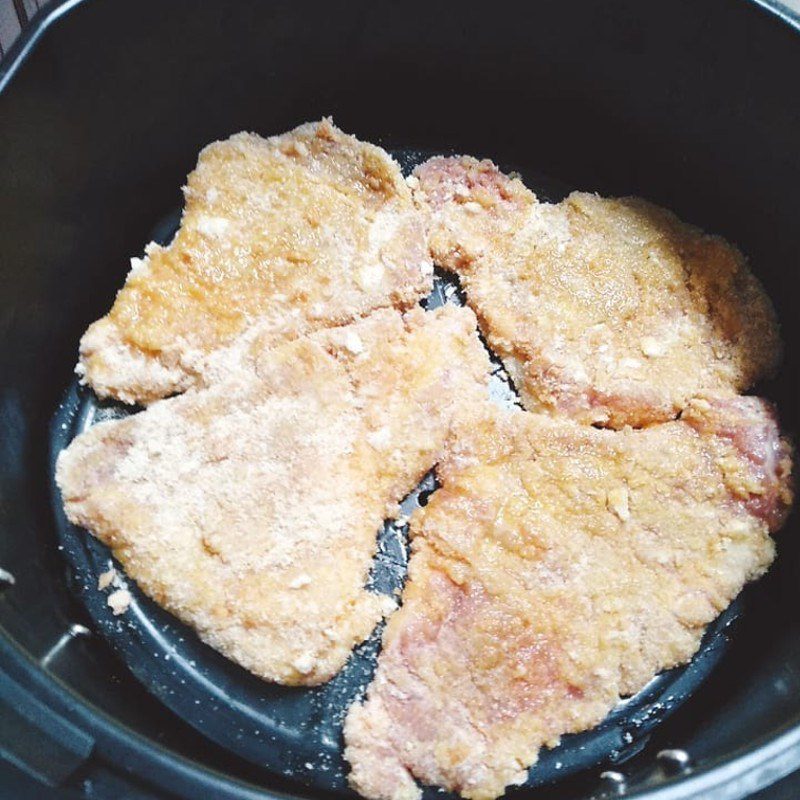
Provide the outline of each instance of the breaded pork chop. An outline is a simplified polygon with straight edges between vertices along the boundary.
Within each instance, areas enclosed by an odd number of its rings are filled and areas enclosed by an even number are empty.
[[[505,176],[490,162],[464,158],[434,158],[417,169],[418,198],[431,215],[431,249],[435,261],[461,276],[469,303],[478,315],[486,338],[504,362],[529,411],[547,411],[610,427],[635,426],[674,418],[693,396],[735,394],[774,371],[780,357],[780,340],[772,305],[739,251],[721,239],[682,223],[670,212],[637,198],[609,199],[576,191],[559,204],[542,203],[518,180]]]
[[[563,734],[585,730],[600,722],[621,697],[637,692],[656,672],[687,661],[697,648],[705,626],[728,605],[744,584],[765,572],[775,554],[769,533],[780,526],[790,500],[790,454],[766,403],[753,397],[690,404],[683,419],[638,430],[601,430],[539,415],[492,411],[460,427],[454,449],[439,466],[440,488],[412,520],[413,552],[401,607],[388,622],[376,675],[363,704],[353,706],[345,724],[346,756],[352,767],[350,782],[364,797],[385,800],[410,800],[420,795],[415,779],[479,800],[498,797],[508,785],[522,783],[542,746],[554,746]]]
[[[267,139],[243,132],[202,150],[196,169],[189,175],[185,192],[185,207],[179,231],[169,246],[148,245],[143,259],[132,259],[132,268],[108,315],[91,325],[81,340],[78,371],[100,396],[143,404],[201,383],[207,356],[230,342],[255,323],[272,332],[274,339],[349,322],[379,307],[408,308],[431,290],[432,270],[421,220],[397,164],[382,149],[340,132],[328,119]]]
[[[457,408],[484,395],[489,360],[478,339],[474,314],[451,306],[436,312],[383,310],[348,326],[318,332],[261,352],[252,367],[213,386],[159,402],[126,419],[99,423],[74,441],[58,458],[57,477],[68,517],[109,545],[131,578],[156,601],[194,628],[207,643],[260,677],[287,684],[319,684],[339,671],[354,645],[365,638],[394,601],[364,589],[381,525],[439,456]]]

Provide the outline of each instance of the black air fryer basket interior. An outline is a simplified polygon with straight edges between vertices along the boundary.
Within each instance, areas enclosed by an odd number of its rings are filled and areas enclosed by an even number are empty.
[[[800,185],[800,22],[747,0],[470,3],[191,2],[187,0],[73,0],[46,6],[0,68],[0,569],[0,751],[44,782],[98,798],[352,797],[312,759],[325,737],[325,710],[338,687],[310,702],[263,684],[212,653],[144,599],[125,623],[111,618],[92,586],[106,554],[62,521],[52,498],[51,459],[93,407],[89,393],[76,391],[72,371],[80,332],[109,306],[129,261],[151,237],[169,237],[181,199],[179,190],[202,145],[243,129],[269,135],[330,113],[343,129],[384,145],[407,165],[430,152],[468,152],[519,169],[543,197],[555,198],[567,188],[645,196],[741,246],[776,304],[788,348],[782,374],[758,391],[777,401],[788,433],[797,432],[799,339],[795,291],[800,228],[796,187]],[[695,663],[661,678],[599,731],[544,756],[537,779],[509,796],[553,800],[611,797],[741,798],[800,766],[800,567],[795,514],[779,536],[779,558],[766,579],[749,588],[710,632]],[[254,733],[277,707],[287,720],[311,702],[318,721],[272,744]],[[355,655],[346,680],[366,677],[372,643]],[[384,551],[392,562],[393,531],[385,531]],[[167,653],[181,663],[163,669]]]

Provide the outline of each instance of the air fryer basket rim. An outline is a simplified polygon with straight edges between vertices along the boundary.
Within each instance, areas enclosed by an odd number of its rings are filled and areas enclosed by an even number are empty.
[[[205,793],[221,800],[283,800],[291,795],[258,786],[226,775],[202,763],[183,756],[128,728],[82,697],[65,683],[45,671],[7,636],[0,632],[0,703],[12,706],[22,719],[31,720],[40,731],[47,731],[50,725],[67,722],[86,734],[91,750],[127,773],[147,776],[148,786],[194,798]],[[757,739],[747,751],[731,754],[694,772],[655,789],[636,791],[625,796],[644,800],[684,800],[701,797],[707,800],[737,800],[771,785],[800,767],[800,718],[796,717],[780,731]],[[84,4],[87,0],[52,0],[39,10],[0,63],[0,95],[4,91],[48,28],[73,9]],[[800,16],[778,0],[746,0],[750,4],[760,8],[800,35]],[[0,742],[0,754],[14,763],[14,758]]]

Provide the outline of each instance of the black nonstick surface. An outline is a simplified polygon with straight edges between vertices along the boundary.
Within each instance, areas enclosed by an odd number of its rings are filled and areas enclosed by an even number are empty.
[[[602,0],[438,3],[415,0],[339,3],[305,0],[113,0],[50,0],[30,35],[24,34],[0,66],[0,567],[15,578],[0,590],[0,753],[45,781],[96,800],[323,798],[339,793],[257,764],[214,742],[211,727],[239,732],[210,701],[201,714],[173,713],[167,703],[194,696],[180,683],[170,701],[167,669],[137,681],[121,645],[160,655],[181,636],[171,619],[150,608],[146,616],[173,627],[144,626],[133,610],[109,626],[136,620],[110,647],[100,613],[88,614],[85,599],[102,600],[93,581],[104,555],[61,551],[64,530],[54,524],[51,473],[53,415],[69,386],[79,334],[110,306],[131,255],[139,252],[161,213],[179,205],[179,188],[203,144],[243,129],[269,134],[330,113],[344,130],[388,147],[464,152],[534,168],[530,182],[546,196],[539,174],[557,176],[570,186],[610,195],[641,194],[741,246],[776,305],[788,351],[778,380],[759,389],[778,402],[784,428],[796,437],[800,404],[797,266],[800,243],[797,190],[800,185],[800,21],[785,21],[747,0]],[[513,791],[526,800],[586,800],[624,794],[649,800],[738,800],[800,766],[800,545],[796,513],[778,537],[779,557],[767,576],[742,594],[735,624],[721,632],[714,669],[694,691],[666,718],[620,751],[605,779],[600,765],[566,775],[563,764],[555,783]],[[657,754],[676,747],[688,753],[689,770],[677,771]],[[225,688],[248,677],[224,663],[212,683]],[[613,755],[615,741],[600,738],[600,753]],[[195,663],[205,669],[216,657],[206,651]],[[51,24],[47,16],[75,8]],[[149,654],[139,664],[163,662]],[[297,746],[315,735],[305,729]]]
[[[348,793],[341,727],[349,705],[361,696],[372,675],[380,645],[380,628],[354,652],[344,669],[329,683],[315,688],[282,687],[259,680],[203,644],[192,631],[145,596],[116,564],[115,569],[134,599],[126,613],[115,617],[106,599],[118,584],[98,590],[98,577],[113,564],[108,548],[66,520],[51,472],[56,527],[63,552],[72,570],[72,585],[98,629],[147,689],[196,729],[230,751],[304,786]],[[660,674],[635,696],[625,700],[594,730],[566,737],[558,748],[543,751],[525,785],[529,787],[543,786],[596,765],[612,763],[642,747],[642,741],[706,679],[724,652],[730,625],[742,611],[740,599],[710,626],[699,651],[689,665]],[[73,380],[51,423],[51,471],[59,452],[78,434],[101,420],[124,417],[133,412],[125,405],[99,401],[93,393]],[[378,533],[378,550],[369,583],[373,590],[390,593],[403,587],[408,557],[406,527],[387,521]],[[455,277],[437,271],[433,293],[421,303],[431,309],[448,302],[461,304],[461,293]],[[557,202],[569,191],[559,183],[515,166],[540,199]],[[490,392],[500,404],[516,403],[516,394],[495,357]],[[400,505],[405,518],[421,506],[436,485],[432,473]],[[166,245],[177,227],[180,213],[174,212],[154,227],[152,238]],[[432,154],[397,149],[393,153],[407,173]],[[446,796],[439,790],[427,789],[426,798]]]

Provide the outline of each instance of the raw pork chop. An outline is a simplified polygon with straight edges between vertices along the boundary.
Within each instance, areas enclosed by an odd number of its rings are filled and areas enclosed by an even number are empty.
[[[379,307],[408,308],[430,291],[432,270],[426,246],[423,225],[397,164],[380,148],[355,140],[324,120],[266,140],[245,132],[205,147],[185,189],[186,204],[180,228],[170,246],[148,245],[143,259],[132,259],[132,268],[109,314],[89,327],[81,342],[79,371],[100,396],[143,404],[201,383],[207,356],[238,337],[245,329],[257,323],[277,338],[346,323]]]
[[[637,198],[609,199],[576,192],[557,205],[542,203],[519,181],[503,175],[491,162],[465,158],[434,158],[417,169],[418,197],[432,217],[431,245],[434,261],[458,273],[491,346],[501,356],[529,411],[544,410],[611,427],[638,426],[675,417],[691,398],[701,395],[733,395],[774,371],[780,356],[780,341],[772,306],[739,251],[723,240],[682,223],[669,212]]]
[[[58,459],[57,476],[69,520],[85,527],[105,543],[146,593],[194,628],[207,643],[260,677],[288,684],[319,684],[335,674],[384,613],[395,607],[392,599],[365,590],[379,527],[438,458],[456,410],[484,393],[489,360],[477,337],[475,317],[469,310],[449,307],[436,312],[382,310],[349,326],[325,330],[257,353],[252,364],[213,386],[154,403],[147,410],[123,420],[102,422],[77,438]]]
[[[638,430],[599,430],[538,415],[490,411],[460,426],[455,447],[438,468],[442,486],[412,520],[413,554],[401,608],[389,620],[375,678],[364,703],[352,707],[345,725],[346,756],[352,767],[350,782],[364,797],[385,800],[412,800],[420,795],[415,779],[482,800],[502,794],[506,786],[523,782],[541,747],[556,745],[563,734],[585,730],[600,722],[621,697],[635,693],[659,671],[686,662],[696,650],[706,625],[729,604],[745,583],[764,573],[774,556],[770,532],[780,527],[789,503],[790,453],[765,402],[752,397],[713,402],[697,401],[688,407],[683,419]]]

